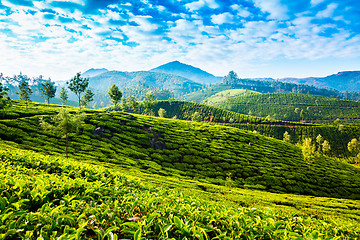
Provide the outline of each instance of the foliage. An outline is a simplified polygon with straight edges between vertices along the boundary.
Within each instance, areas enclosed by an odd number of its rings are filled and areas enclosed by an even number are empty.
[[[50,81],[50,79],[46,81],[41,83],[41,94],[45,99],[48,104],[50,103],[50,98],[54,98],[55,97],[56,89],[55,83]]]
[[[252,94],[242,95],[226,98],[221,101],[211,101],[211,97],[207,103],[213,106],[232,111],[244,114],[248,114],[251,110],[252,115],[260,117],[265,117],[269,115],[274,119],[288,121],[303,121],[315,123],[326,123],[333,124],[334,120],[338,118],[345,123],[359,122],[360,116],[358,109],[360,107],[360,103],[355,101],[339,100],[332,98],[306,94],[278,93],[267,93],[263,94]]]
[[[316,151],[316,146],[312,143],[312,139],[310,138],[305,138],[303,143],[301,147],[302,147],[302,151],[304,158],[305,162],[308,164],[309,168],[309,172],[310,172],[310,168],[311,164],[315,161],[318,156],[318,155]]]
[[[291,137],[291,135],[287,132],[289,131],[285,131],[283,135],[283,141],[290,143]]]
[[[81,106],[81,96],[83,92],[87,89],[89,83],[89,79],[87,78],[82,78],[80,73],[77,73],[68,83],[67,81],[68,87],[77,97],[78,99],[78,103],[79,109]]]
[[[90,102],[93,101],[94,97],[94,94],[90,89],[86,89],[84,93],[81,98],[81,105],[85,107],[87,107]]]
[[[80,131],[81,135],[70,134],[71,142],[68,151],[69,157],[84,161],[108,164],[125,168],[135,168],[148,174],[158,174],[166,176],[182,176],[190,179],[195,178],[200,181],[222,185],[226,183],[227,173],[231,173],[234,188],[259,188],[267,191],[322,196],[342,197],[346,198],[359,199],[360,195],[359,189],[352,187],[360,184],[359,169],[343,162],[322,156],[313,164],[309,175],[300,149],[288,143],[245,131],[235,128],[204,122],[200,123],[162,118],[151,118],[144,116],[119,112],[105,112],[86,109],[87,117]],[[0,121],[0,139],[19,144],[20,148],[30,149],[52,155],[63,155],[63,150],[66,146],[66,142],[57,135],[40,130],[38,120],[42,114],[45,120],[49,121],[49,116],[57,114],[61,106],[34,105],[31,109],[38,108],[25,113],[21,112],[22,105],[15,101],[10,111],[20,115],[5,115],[11,117]],[[94,134],[99,127],[100,134]],[[175,107],[176,101],[171,104]],[[70,108],[70,112],[75,110]]]
[[[142,102],[144,106],[145,110],[145,113],[150,115],[154,115],[153,107],[156,105],[157,101],[156,101],[152,92],[148,92],[146,95],[146,99]]]
[[[166,115],[166,110],[162,108],[161,107],[158,111],[158,113],[159,117],[160,117],[164,118]]]
[[[337,223],[330,219],[324,219],[318,216],[302,215],[297,211],[278,211],[267,208],[259,209],[252,207],[243,207],[238,204],[203,199],[194,192],[187,194],[182,191],[155,186],[145,186],[139,181],[129,179],[118,172],[102,167],[66,160],[60,157],[53,157],[16,149],[0,148],[0,155],[0,210],[0,239],[7,239],[153,239],[280,239],[284,238],[295,239],[328,239],[332,238],[345,239],[356,239],[359,234],[359,228],[345,223]],[[282,200],[278,198],[274,199],[279,205],[291,203],[300,205],[296,197],[290,195]],[[322,205],[328,204],[330,211],[334,206],[337,210],[344,211],[329,199],[312,199],[313,203],[321,202]],[[342,207],[356,207],[356,205],[342,201]]]
[[[226,75],[223,79],[223,83],[227,85],[234,85],[239,79],[237,75],[234,71],[230,71],[227,76]]]
[[[51,131],[62,134],[62,137],[66,139],[66,144],[65,153],[67,158],[68,156],[69,134],[72,132],[79,132],[79,129],[85,117],[85,114],[80,112],[79,113],[75,115],[71,115],[67,109],[66,108],[62,108],[59,113],[60,114],[56,115],[53,119],[54,125],[52,125],[44,120],[41,116],[40,119],[40,125],[43,130]]]
[[[195,111],[191,117],[191,120],[197,122],[201,122],[202,120],[202,118],[199,112]]]
[[[60,98],[62,102],[62,105],[66,105],[68,101],[68,95],[67,91],[65,87],[62,87],[62,89],[60,93]]]
[[[28,104],[29,100],[30,102],[30,96],[32,93],[32,91],[29,85],[28,81],[24,80],[20,82],[18,87],[19,89],[20,90],[16,93],[19,95],[20,100],[21,100],[25,101],[26,105],[27,108]]]
[[[359,141],[355,138],[351,140],[348,144],[348,150],[353,153],[355,153],[355,157],[356,165],[358,164],[358,158],[360,158],[360,145]]]
[[[109,95],[111,99],[111,102],[116,106],[119,101],[120,101],[122,97],[122,93],[116,85],[117,84],[113,84],[108,92]]]
[[[3,86],[1,82],[0,83],[0,111],[2,111],[7,107],[10,105],[11,105],[11,101],[9,97],[8,96],[8,91],[9,89],[7,87]]]

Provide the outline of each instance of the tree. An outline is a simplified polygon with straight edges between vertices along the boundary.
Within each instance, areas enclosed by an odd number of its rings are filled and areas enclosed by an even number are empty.
[[[202,121],[202,118],[199,112],[195,111],[192,115],[191,120],[192,118],[192,122],[193,121],[199,122]]]
[[[145,113],[153,116],[154,115],[153,108],[157,103],[157,102],[154,98],[154,96],[152,92],[150,90],[148,93],[147,91],[146,98],[143,102],[144,107],[145,109]]]
[[[76,76],[69,81],[71,82],[67,82],[68,86],[68,87],[71,91],[75,93],[75,94],[78,98],[78,103],[80,109],[81,107],[81,96],[83,92],[87,89],[89,83],[89,79],[87,78],[82,78],[80,73],[77,73]]]
[[[319,134],[316,138],[316,142],[318,146],[318,152],[322,152],[321,151],[322,144],[324,140],[322,136]]]
[[[66,143],[65,154],[66,152],[66,157],[68,157],[69,135],[69,134],[74,132],[78,132],[79,129],[85,117],[84,113],[73,115],[72,116],[66,108],[62,108],[59,113],[60,114],[56,115],[53,119],[54,123],[54,125],[52,125],[44,120],[43,118],[40,118],[40,125],[42,129],[54,132],[55,133],[60,134],[62,138],[65,138]]]
[[[289,131],[285,131],[283,135],[283,141],[290,143],[291,135],[287,132]]]
[[[82,97],[81,98],[81,105],[85,107],[87,107],[90,102],[93,101],[93,98],[95,94],[89,89],[86,89],[86,90]]]
[[[132,95],[131,94],[128,98],[128,104],[131,111],[135,112],[138,106],[138,102],[136,98]]]
[[[62,105],[66,105],[68,100],[69,96],[65,87],[62,87],[61,90],[60,95],[61,103]]]
[[[158,111],[158,113],[159,117],[160,117],[164,118],[166,115],[166,110],[162,108],[161,107]]]
[[[115,84],[113,84],[108,92],[109,95],[111,99],[111,102],[114,104],[115,108],[118,103],[122,98],[122,93],[119,89]]]
[[[238,78],[237,74],[233,71],[230,71],[227,76],[226,75],[223,79],[223,83],[227,85],[234,85],[236,82],[237,84]]]
[[[28,102],[30,101],[30,96],[32,93],[32,91],[29,85],[27,80],[25,79],[23,79],[20,83],[18,87],[20,91],[15,93],[19,95],[19,99],[25,101],[26,103],[26,110],[28,106]]]
[[[348,144],[348,148],[349,152],[356,154],[355,155],[355,160],[357,166],[358,164],[358,158],[360,158],[360,145],[359,141],[355,138],[351,140]]]
[[[98,104],[95,102],[92,107],[94,108],[92,109],[97,109],[98,108]]]
[[[325,155],[326,155],[330,152],[331,148],[331,147],[328,141],[327,140],[324,140],[323,144],[322,142],[322,150]]]
[[[312,142],[312,139],[310,138],[305,138],[303,143],[301,147],[302,147],[302,153],[305,161],[308,165],[309,167],[309,171],[310,173],[310,168],[311,164],[315,161],[317,156],[316,147]]]
[[[0,83],[0,111],[3,111],[7,106],[11,105],[11,101],[9,97],[8,98],[8,94],[9,88],[3,86],[1,82]]]
[[[41,96],[45,98],[45,100],[49,105],[50,101],[50,98],[54,98],[55,97],[56,89],[57,87],[53,84],[55,84],[53,81],[52,83],[50,79],[48,80],[40,83],[41,87],[40,86]]]
[[[122,110],[122,111],[126,111],[127,109],[127,101],[125,97],[123,97],[121,98],[121,102],[120,106]]]

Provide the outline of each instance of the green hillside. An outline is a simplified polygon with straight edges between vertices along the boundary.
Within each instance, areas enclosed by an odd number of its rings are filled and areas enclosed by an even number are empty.
[[[231,98],[223,102],[209,102],[211,105],[232,111],[244,114],[248,114],[261,117],[269,117],[274,119],[290,121],[302,121],[316,123],[333,123],[338,118],[343,121],[340,123],[360,123],[360,102],[354,101],[341,100],[334,98],[305,94],[275,93],[271,93],[267,94],[238,96]]]
[[[347,164],[323,157],[316,161],[310,173],[308,167],[304,161],[300,149],[291,144],[235,128],[208,123],[201,123],[128,114],[117,112],[105,112],[89,110],[83,127],[78,135],[74,133],[70,137],[71,143],[69,149],[69,153],[72,158],[96,162],[100,161],[118,164],[125,168],[137,168],[145,172],[166,175],[179,175],[198,179],[205,182],[224,185],[230,173],[234,181],[234,186],[255,188],[275,192],[283,192],[321,196],[328,196],[360,199],[360,189],[353,186],[360,186],[360,169]],[[9,113],[20,112],[19,116],[15,118],[14,114],[9,115],[9,119],[0,120],[0,138],[17,143],[22,148],[53,155],[60,155],[64,153],[65,140],[54,134],[42,130],[39,125],[39,117],[43,116],[45,120],[51,122],[50,116],[62,107],[52,106],[47,112],[47,108],[40,104],[32,104],[28,113],[21,114],[23,106],[15,102]],[[95,135],[93,130],[99,126],[104,136]]]
[[[283,196],[272,194],[265,196],[258,191],[244,192],[234,192],[232,196],[240,200],[244,194],[248,195],[252,207],[242,207],[240,202],[226,202],[230,193],[228,188],[219,189],[218,193],[226,194],[215,200],[211,200],[194,189],[189,193],[184,187],[181,191],[152,184],[144,184],[137,180],[131,180],[120,171],[66,159],[16,149],[1,143],[0,148],[0,190],[0,239],[177,239],[242,239],[246,238],[257,239],[328,239],[332,238],[347,239],[356,239],[360,232],[356,221],[360,216],[359,201],[350,201],[337,199],[299,197],[290,195]],[[253,208],[259,200],[272,202],[277,210],[266,208]]]
[[[260,94],[257,92],[245,89],[230,89],[228,90],[222,91],[215,94],[205,99],[203,102],[210,105],[221,104],[221,103],[226,101],[230,98],[241,96],[243,96],[255,94]]]
[[[251,131],[255,131],[263,135],[282,140],[285,132],[287,131],[291,137],[290,141],[294,144],[302,142],[304,138],[309,137],[315,139],[319,134],[329,141],[331,146],[331,150],[330,155],[334,157],[347,157],[346,161],[354,162],[354,158],[347,158],[352,156],[347,149],[347,145],[350,140],[359,136],[360,136],[360,127],[357,125],[324,125],[295,122],[291,122],[253,116],[237,113],[211,106],[193,102],[175,101],[158,101],[154,108],[154,112],[157,113],[160,108],[165,109],[167,118],[173,118],[175,115],[177,119],[187,120],[191,120],[194,113],[198,112],[202,121],[209,121],[223,124],[229,126]],[[139,110],[143,113],[143,108]]]
[[[39,116],[50,122],[62,106],[30,103],[28,110],[21,102],[13,101],[13,106],[5,112],[0,121],[0,227],[0,239],[171,239],[241,239],[245,238],[258,239],[324,239],[328,238],[355,239],[360,231],[357,224],[360,219],[360,169],[325,157],[320,158],[308,168],[298,147],[284,142],[231,127],[206,123],[200,123],[123,113],[86,110],[85,123],[77,133],[70,134],[69,158],[64,158],[65,138],[43,130],[39,127]],[[96,134],[95,128],[100,128],[103,134]],[[282,192],[310,195],[277,194]],[[70,112],[76,114],[76,108],[69,108]],[[313,196],[330,196],[338,198],[315,197]]]

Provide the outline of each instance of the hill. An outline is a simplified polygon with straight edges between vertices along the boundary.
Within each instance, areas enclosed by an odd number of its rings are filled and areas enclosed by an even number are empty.
[[[71,144],[69,148],[69,155],[73,158],[81,161],[102,162],[112,163],[129,169],[134,168],[150,173],[168,176],[177,175],[195,178],[201,181],[222,185],[226,183],[227,175],[231,174],[234,186],[254,188],[275,192],[283,192],[319,196],[327,196],[360,199],[360,189],[353,186],[360,186],[360,169],[338,161],[324,157],[319,158],[312,166],[310,173],[304,160],[300,149],[293,145],[257,134],[226,126],[169,119],[157,118],[118,112],[104,112],[87,110],[85,124],[79,132],[70,136]],[[50,107],[39,104],[31,104],[28,112],[24,110],[24,106],[15,102],[12,109],[5,115],[5,119],[0,120],[0,138],[4,141],[10,141],[16,143],[18,147],[52,155],[60,155],[64,153],[65,141],[55,134],[43,131],[38,124],[40,115],[47,121],[52,122],[50,116],[55,114],[62,107],[54,105]],[[101,134],[94,134],[100,130]]]
[[[360,122],[360,103],[356,101],[339,100],[339,99],[320,96],[307,94],[274,93],[267,93],[269,94],[237,96],[221,102],[209,102],[209,104],[217,107],[244,114],[248,114],[260,117],[267,117],[279,120],[292,121],[302,121],[314,123],[333,123],[338,118],[343,121],[340,123],[356,123]]]
[[[267,194],[266,198],[261,192],[244,190],[240,192],[235,189],[233,194],[229,190],[232,186],[216,188],[217,194],[210,194],[212,199],[204,196],[204,192],[192,187],[191,192],[186,190],[189,186],[194,186],[197,182],[182,180],[182,188],[171,189],[151,183],[144,185],[144,181],[134,180],[128,175],[124,177],[124,171],[116,170],[112,167],[101,167],[58,157],[54,157],[33,152],[20,150],[0,142],[0,157],[1,195],[0,207],[1,239],[141,239],[143,235],[147,239],[184,239],[212,239],[216,238],[231,239],[242,239],[250,236],[254,239],[280,239],[287,235],[298,238],[310,238],[315,239],[319,236],[327,238],[356,239],[360,232],[357,225],[359,206],[358,201],[352,200],[301,197],[290,195]],[[260,207],[256,202],[273,205],[276,210]],[[228,195],[237,197],[228,203]],[[244,207],[238,204],[250,204],[252,207]],[[210,187],[204,184],[197,186]],[[218,197],[219,193],[225,194]],[[316,212],[315,216],[310,212]]]
[[[303,139],[308,137],[314,139],[320,134],[331,144],[331,151],[330,156],[335,157],[341,157],[345,161],[355,163],[354,159],[347,149],[347,145],[350,140],[359,136],[360,136],[360,129],[359,125],[352,124],[340,125],[323,125],[298,122],[292,122],[280,120],[276,120],[272,118],[266,118],[242,114],[211,106],[198,103],[181,101],[158,101],[152,110],[157,114],[160,108],[164,109],[166,112],[166,117],[171,118],[175,117],[178,119],[187,120],[191,120],[196,111],[199,115],[199,120],[209,122],[217,123],[261,134],[270,137],[283,140],[283,136],[286,131],[290,134],[290,142],[294,144],[301,143]],[[349,120],[340,120],[338,124],[345,123]],[[139,108],[138,113],[143,113],[145,109]]]
[[[360,218],[359,200],[347,200],[340,197],[360,198],[359,168],[324,157],[319,158],[311,167],[311,172],[302,160],[301,151],[296,146],[259,135],[225,126],[143,116],[118,112],[107,112],[85,109],[86,116],[85,123],[77,132],[70,135],[69,159],[64,157],[64,137],[39,129],[39,116],[50,122],[62,106],[30,103],[28,110],[21,102],[13,101],[13,106],[5,112],[0,121],[0,190],[0,239],[7,239],[164,239],[244,239],[250,237],[254,239],[280,239],[290,236],[297,239],[308,238],[314,239],[323,238],[356,239],[360,232],[358,225]],[[263,190],[279,192],[300,192],[312,195],[324,196],[331,195],[340,198],[332,198],[270,193]],[[68,108],[70,112],[75,114],[76,108]]]
[[[190,65],[185,64],[178,61],[173,61],[150,70],[150,71],[155,72],[159,72],[164,73],[171,74],[184,77],[189,79],[193,81],[204,85],[214,83],[221,82],[222,78],[220,77],[216,77],[208,72],[204,71],[199,68],[194,67]]]
[[[117,84],[117,86],[121,89],[138,85],[139,83],[148,85],[154,87],[172,90],[176,96],[191,92],[202,88],[202,85],[182,77],[164,73],[150,72],[145,71],[133,72],[129,72],[109,71],[96,76],[89,79],[89,87],[99,91],[107,92],[113,84]]]
[[[98,69],[97,69],[92,68],[88,70],[81,74],[82,77],[87,77],[85,78],[92,77],[93,77],[100,74],[107,72],[108,70],[104,68]]]
[[[312,85],[318,87],[325,88],[323,87],[338,89],[336,90],[343,91],[349,91],[349,92],[353,91],[357,92],[360,91],[360,71],[344,71],[342,72],[338,72],[337,74],[333,74],[325,77],[320,77],[298,78],[286,78],[280,79],[280,81]]]
[[[203,102],[210,105],[220,104],[227,101],[228,99],[240,96],[243,96],[255,94],[261,94],[258,92],[245,89],[228,89],[230,90],[226,90],[216,93],[213,95],[205,99]]]

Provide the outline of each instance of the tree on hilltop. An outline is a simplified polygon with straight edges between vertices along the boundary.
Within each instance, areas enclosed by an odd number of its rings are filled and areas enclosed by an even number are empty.
[[[68,87],[71,91],[75,93],[75,94],[78,98],[78,103],[80,109],[81,107],[81,96],[83,92],[87,89],[89,83],[89,79],[87,78],[83,78],[81,77],[81,73],[77,73],[68,83],[67,81]]]
[[[9,88],[3,86],[1,82],[0,83],[0,111],[3,111],[7,106],[11,105],[11,101],[8,95]]]
[[[85,107],[87,107],[90,102],[94,100],[94,98],[93,98],[95,94],[89,89],[86,89],[86,90],[82,96],[81,99],[81,105]]]
[[[360,145],[359,141],[355,138],[351,140],[348,144],[348,149],[350,152],[355,154],[355,160],[357,166],[358,164],[358,158],[360,158]]]
[[[62,102],[62,105],[66,105],[68,100],[68,95],[67,91],[65,87],[62,87],[62,89],[60,93],[60,98]]]
[[[28,102],[32,100],[30,100],[30,96],[32,93],[32,91],[29,85],[28,81],[29,80],[24,78],[19,84],[18,89],[19,87],[19,91],[15,93],[19,95],[19,99],[25,101],[26,105],[26,110],[28,106]]]
[[[109,95],[111,99],[111,102],[114,104],[115,108],[118,103],[122,98],[122,93],[119,89],[115,84],[113,84],[108,92]]]
[[[55,96],[56,91],[57,87],[53,84],[55,84],[53,81],[52,83],[50,79],[48,80],[39,84],[41,85],[40,88],[41,94],[45,99],[45,100],[49,105],[50,101],[50,98],[54,98]]]

